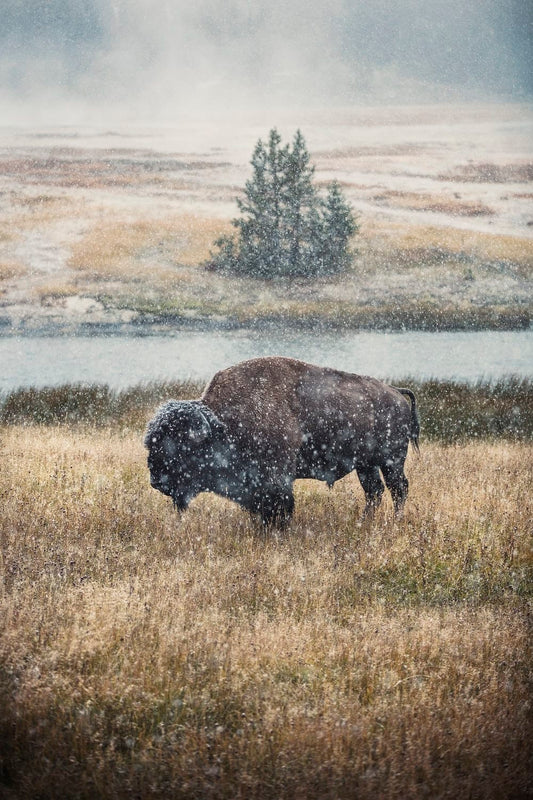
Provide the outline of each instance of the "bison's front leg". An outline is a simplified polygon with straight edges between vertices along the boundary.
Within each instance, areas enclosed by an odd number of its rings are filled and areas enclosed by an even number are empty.
[[[378,467],[368,467],[362,468],[358,467],[357,472],[360,482],[365,493],[366,504],[363,513],[363,520],[373,516],[375,511],[381,503],[382,496],[385,488],[380,476]]]
[[[268,489],[264,488],[256,495],[254,506],[254,511],[260,515],[262,523],[265,527],[274,526],[278,528],[283,528],[287,526],[291,520],[294,508],[294,497],[292,489],[285,489],[277,487],[269,487]]]

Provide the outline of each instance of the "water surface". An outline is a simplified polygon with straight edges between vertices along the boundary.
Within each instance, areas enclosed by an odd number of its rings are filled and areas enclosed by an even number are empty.
[[[0,392],[28,386],[40,387],[70,383],[105,383],[117,389],[149,381],[184,379],[206,380],[217,370],[248,358],[273,354],[289,356],[358,373],[394,380],[408,376],[419,379],[455,379],[460,381],[495,380],[511,374],[533,378],[533,331],[436,332],[361,332],[314,334],[307,332],[280,334],[242,331],[179,332],[172,336],[120,337],[64,337],[0,338]]]

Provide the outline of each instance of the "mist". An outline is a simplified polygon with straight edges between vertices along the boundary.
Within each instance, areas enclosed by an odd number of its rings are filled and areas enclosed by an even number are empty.
[[[525,100],[533,96],[532,44],[533,1],[529,0],[377,0],[294,0],[289,4],[284,0],[197,0],[194,4],[184,0],[0,0],[0,100],[3,122],[56,123],[119,119],[131,121],[178,121],[188,114],[213,114],[255,108],[393,103],[416,103],[481,100]]]

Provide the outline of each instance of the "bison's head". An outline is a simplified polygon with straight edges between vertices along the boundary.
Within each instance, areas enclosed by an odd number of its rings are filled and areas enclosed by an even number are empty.
[[[209,408],[199,401],[177,401],[171,400],[162,406],[148,425],[144,441],[145,446],[148,451],[148,465],[152,487],[171,497],[177,510],[185,510],[192,499],[200,492],[209,489],[220,443],[225,437],[225,427]]]

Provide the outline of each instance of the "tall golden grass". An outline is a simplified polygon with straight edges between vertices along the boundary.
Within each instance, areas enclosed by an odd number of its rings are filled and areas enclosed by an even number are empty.
[[[406,464],[412,489],[403,520],[394,520],[388,497],[373,524],[358,524],[364,494],[352,476],[328,491],[316,482],[297,483],[295,522],[283,536],[261,532],[241,509],[210,494],[198,497],[184,517],[177,517],[167,499],[149,487],[140,430],[11,426],[0,429],[1,566],[0,579],[0,795],[7,798],[526,798],[532,785],[531,689],[532,683],[531,597],[533,574],[531,535],[531,446],[518,443],[425,444]]]
[[[98,225],[91,229],[73,246],[69,264],[74,269],[104,280],[149,278],[155,284],[166,282],[175,284],[188,279],[176,269],[181,266],[192,266],[207,258],[213,241],[229,228],[228,223],[219,219],[197,217],[190,215],[177,215],[163,219],[135,220],[125,219]]]
[[[420,226],[403,227],[394,223],[365,222],[354,244],[359,252],[354,269],[332,279],[271,282],[207,272],[203,265],[208,262],[216,238],[232,229],[228,220],[177,214],[151,219],[118,219],[92,227],[73,245],[69,265],[76,274],[74,292],[97,297],[108,307],[133,309],[141,318],[228,317],[241,325],[260,319],[286,324],[356,327],[454,329],[487,328],[527,328],[532,312],[526,299],[473,301],[467,290],[472,281],[485,281],[487,269],[500,274],[502,269],[523,280],[530,275],[533,256],[531,240]],[[374,276],[386,274],[394,286],[407,280],[399,301],[398,289],[389,289],[384,297]],[[61,282],[56,290],[51,283],[39,290],[44,302],[66,292]],[[421,295],[420,286],[427,287]],[[443,293],[442,286],[451,289]]]
[[[0,291],[2,291],[1,282],[7,280],[24,275],[26,271],[25,267],[15,261],[12,260],[8,261],[0,261]]]
[[[452,261],[461,255],[476,265],[485,262],[499,262],[513,264],[522,269],[525,275],[530,276],[533,265],[533,245],[531,239],[506,235],[498,233],[494,234],[478,231],[471,231],[454,228],[444,228],[427,225],[412,225],[407,228],[398,223],[369,221],[364,230],[379,258],[379,251],[390,260],[393,251],[397,251],[399,263],[416,265],[426,263],[434,263],[435,254],[438,254],[440,262]]]

